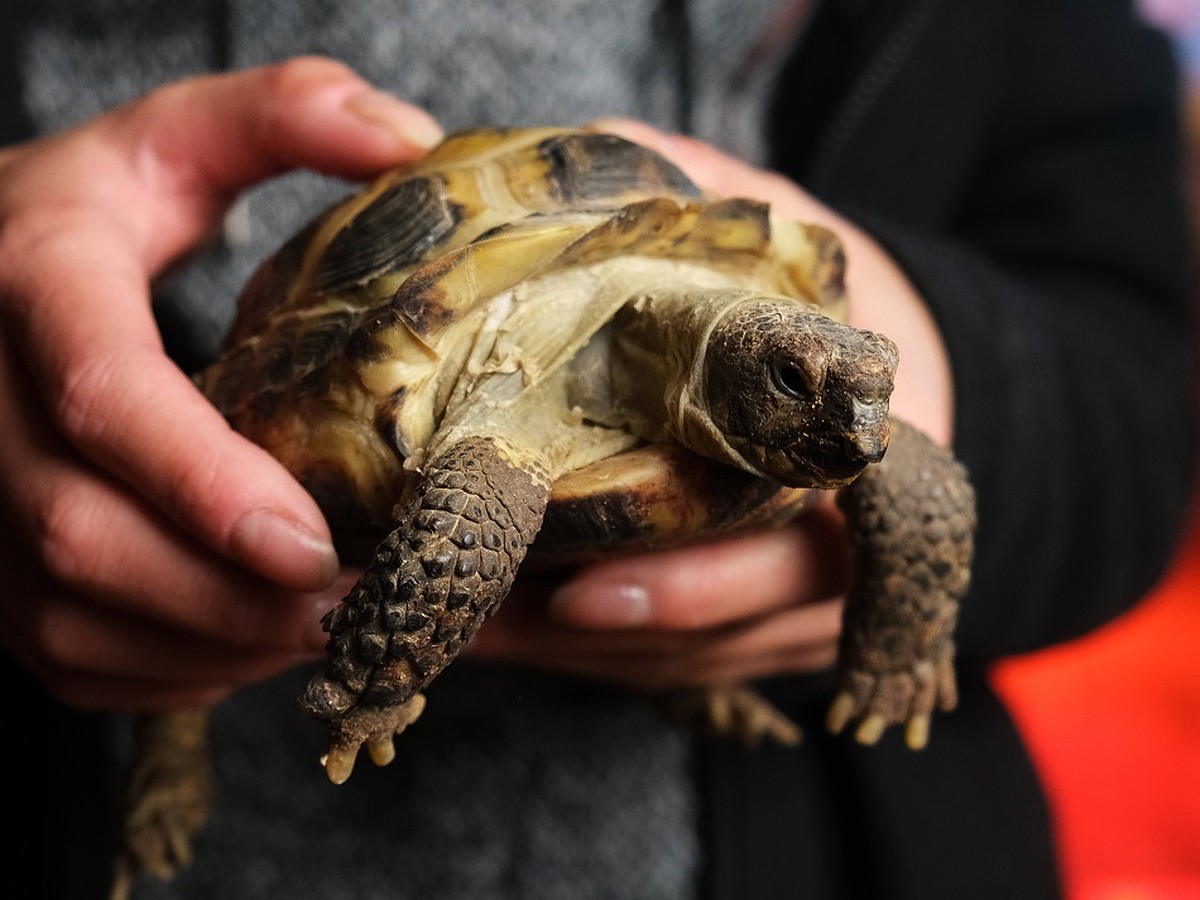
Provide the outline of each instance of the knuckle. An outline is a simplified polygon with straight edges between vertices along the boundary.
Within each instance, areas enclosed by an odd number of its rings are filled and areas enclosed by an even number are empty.
[[[331,84],[360,80],[349,66],[332,58],[312,55],[294,57],[265,67],[260,72],[268,94],[286,109],[288,104],[301,101],[312,91]]]
[[[118,121],[128,118],[151,121],[165,109],[176,107],[184,98],[193,79],[182,79],[163,84],[148,91],[128,104],[112,111],[109,115]]]
[[[304,124],[316,97],[331,91],[343,90],[350,86],[366,86],[364,82],[346,65],[330,58],[317,56],[300,56],[265,67],[258,72],[261,88],[256,119],[259,143],[270,148],[276,135],[293,133]]]
[[[85,213],[80,203],[43,196],[40,203],[29,204],[29,192],[18,189],[12,198],[0,185],[0,290],[3,294],[3,306],[6,316],[17,316],[19,321],[26,323],[36,307],[34,297],[52,295],[60,279],[55,275],[59,265],[55,256],[59,241],[65,229],[79,227],[84,221]]]
[[[118,407],[115,386],[119,361],[111,357],[92,358],[67,370],[61,376],[54,403],[54,414],[61,433],[73,446],[86,451],[101,442],[109,430],[114,412]]]
[[[117,107],[98,120],[102,127],[113,127],[116,133],[146,136],[154,134],[159,122],[172,120],[181,109],[186,109],[193,104],[197,86],[211,80],[214,76],[202,75],[167,82],[148,91],[125,105]]]
[[[34,525],[35,533],[33,537],[38,557],[44,570],[58,583],[78,588],[91,586],[98,581],[103,554],[98,551],[95,545],[96,530],[92,506],[85,491],[71,485],[59,485],[40,506]]]
[[[166,475],[168,503],[170,507],[191,513],[197,512],[205,498],[212,498],[217,495],[223,483],[224,468],[218,456],[195,450],[177,460]]]
[[[64,664],[56,658],[59,654],[57,648],[64,642],[57,635],[57,624],[52,622],[43,627],[40,609],[39,615],[26,622],[21,629],[20,643],[11,647],[12,652],[45,689],[52,698],[67,707],[78,709],[94,708],[93,688],[94,680],[89,672],[79,670],[73,664]]]

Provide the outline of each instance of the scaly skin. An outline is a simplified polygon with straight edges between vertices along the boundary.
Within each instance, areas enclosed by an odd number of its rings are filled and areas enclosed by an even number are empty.
[[[432,461],[398,518],[398,524],[347,598],[323,620],[330,634],[325,669],[311,681],[300,703],[306,711],[329,722],[331,741],[325,769],[336,784],[348,778],[359,747],[365,743],[377,765],[392,759],[391,738],[418,717],[424,702],[420,692],[449,663],[509,592],[517,570],[540,526],[550,492],[550,482],[535,454],[523,454],[492,438],[470,437],[456,443]]]
[[[207,818],[212,799],[214,778],[206,740],[207,714],[203,711],[190,710],[138,717],[135,727],[135,741],[139,752],[127,789],[121,851],[116,863],[110,900],[125,900],[138,873],[146,871],[164,880],[191,860],[191,839]]]
[[[906,723],[906,743],[915,750],[926,745],[932,709],[950,710],[957,704],[953,635],[960,600],[969,586],[975,519],[974,493],[960,463],[916,429],[893,418],[888,455],[838,494],[839,505],[845,514],[852,545],[853,582],[848,595],[839,652],[840,690],[830,709],[828,725],[836,734],[852,719],[862,717],[855,736],[861,743],[874,744],[889,724]]]

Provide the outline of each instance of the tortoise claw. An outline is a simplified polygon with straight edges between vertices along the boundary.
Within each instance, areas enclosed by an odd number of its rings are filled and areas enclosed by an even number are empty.
[[[785,746],[794,746],[802,742],[801,730],[790,718],[754,689],[743,685],[729,685],[704,689],[687,689],[670,692],[658,698],[659,706],[667,717],[701,733],[737,739],[745,746],[757,746],[765,741]]]
[[[862,744],[875,744],[890,725],[905,723],[906,744],[916,750],[928,743],[932,710],[951,710],[956,704],[953,634],[959,603],[969,583],[975,519],[974,494],[964,470],[951,454],[911,426],[892,419],[892,441],[887,457],[838,494],[839,504],[846,516],[856,567],[848,595],[839,650],[840,690],[828,714],[829,729],[838,733],[854,719],[861,719],[854,736]]]
[[[830,706],[826,721],[828,729],[835,734],[842,732],[853,719],[862,718],[855,732],[855,740],[864,745],[875,745],[890,725],[905,723],[905,743],[912,750],[922,750],[928,743],[932,712],[935,707],[944,710],[951,709],[955,704],[954,680],[949,651],[944,651],[941,667],[925,661],[914,666],[911,671],[891,672],[881,675],[857,671],[843,673],[843,687]]]
[[[342,748],[332,748],[320,758],[321,765],[325,768],[327,776],[330,782],[336,785],[344,784],[352,773],[357,754],[357,748]]]
[[[857,706],[853,695],[847,691],[842,691],[835,698],[831,705],[827,716],[826,723],[828,730],[834,734],[839,734],[856,714]]]
[[[855,739],[861,744],[872,746],[877,743],[882,736],[889,723],[885,717],[877,713],[873,713],[865,718],[861,723],[855,734]]]
[[[366,742],[368,753],[373,763],[379,767],[386,766],[394,760],[396,753],[392,734]]]
[[[913,750],[923,750],[927,744],[929,736],[931,719],[929,715],[914,715],[909,719],[905,732],[905,740],[908,747]]]
[[[358,706],[348,712],[340,719],[331,723],[331,740],[328,752],[320,759],[330,781],[335,784],[343,784],[352,773],[360,747],[365,745],[372,760],[378,766],[388,765],[395,757],[393,738],[418,719],[425,708],[425,696],[419,692],[405,702],[387,707]]]

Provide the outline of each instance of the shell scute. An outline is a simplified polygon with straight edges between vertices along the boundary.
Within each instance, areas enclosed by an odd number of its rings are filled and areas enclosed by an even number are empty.
[[[463,220],[463,212],[446,192],[444,180],[434,175],[406,179],[385,188],[338,230],[318,257],[311,278],[311,291],[320,295],[345,291],[387,274],[416,264],[450,235]]]
[[[679,169],[648,149],[611,135],[599,133],[572,133],[545,139],[536,148],[548,167],[547,182],[563,205],[586,207],[593,204],[610,205],[632,194],[653,195],[700,199],[702,193]]]

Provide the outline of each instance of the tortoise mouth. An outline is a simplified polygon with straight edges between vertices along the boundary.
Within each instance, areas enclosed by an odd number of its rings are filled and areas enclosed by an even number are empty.
[[[886,441],[871,433],[861,434],[849,433],[838,438],[822,437],[808,437],[782,449],[771,450],[764,447],[755,462],[766,475],[788,486],[824,489],[840,487],[852,481],[869,465],[881,461],[886,449]]]

